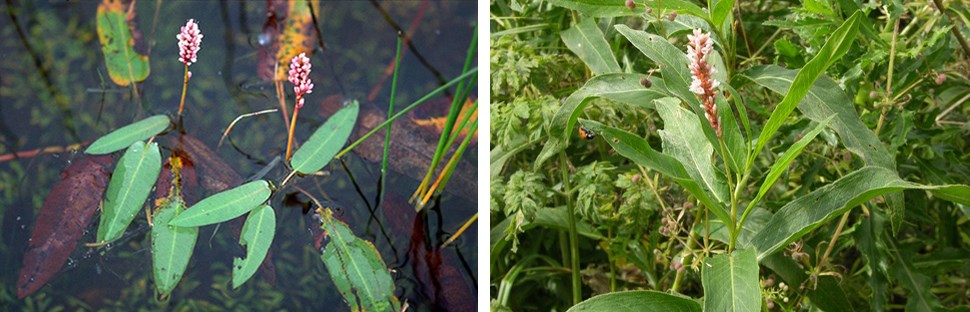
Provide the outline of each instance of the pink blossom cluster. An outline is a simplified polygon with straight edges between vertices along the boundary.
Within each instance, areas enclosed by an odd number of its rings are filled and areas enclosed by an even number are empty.
[[[179,61],[184,63],[188,66],[197,61],[197,52],[199,51],[201,42],[203,36],[200,31],[197,23],[193,19],[189,19],[185,25],[181,27],[180,34],[177,35],[177,39],[179,40],[178,45],[180,52]]]
[[[293,58],[290,63],[290,68],[288,72],[288,79],[294,86],[294,91],[297,99],[296,108],[302,107],[304,103],[304,95],[307,94],[312,93],[313,84],[309,76],[312,66],[308,57],[307,57],[304,52]]]
[[[693,35],[688,35],[689,42],[687,55],[689,59],[689,68],[692,74],[692,81],[690,86],[690,90],[695,93],[702,102],[702,107],[705,112],[705,116],[711,125],[715,130],[718,137],[721,137],[721,127],[720,118],[717,113],[716,99],[719,82],[712,77],[717,71],[705,60],[713,48],[713,41],[710,37],[709,33],[704,33],[699,29],[694,29]]]

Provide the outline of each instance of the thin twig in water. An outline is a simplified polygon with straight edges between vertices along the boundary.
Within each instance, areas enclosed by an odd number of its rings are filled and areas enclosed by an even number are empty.
[[[251,113],[244,114],[237,117],[231,122],[223,134],[217,146],[217,148],[222,146],[224,140],[228,135],[231,130],[237,122],[244,118],[256,116],[263,114],[270,113],[278,111],[278,109],[268,109],[262,111]]]
[[[477,212],[468,220],[450,237],[441,245],[441,248],[446,248],[450,244],[456,240],[468,227],[476,221],[478,217],[478,213]]]

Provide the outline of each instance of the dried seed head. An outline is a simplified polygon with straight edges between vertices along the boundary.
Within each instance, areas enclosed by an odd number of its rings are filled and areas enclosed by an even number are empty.
[[[652,83],[649,77],[643,77],[642,79],[641,77],[640,84],[645,88],[650,88],[652,85]]]

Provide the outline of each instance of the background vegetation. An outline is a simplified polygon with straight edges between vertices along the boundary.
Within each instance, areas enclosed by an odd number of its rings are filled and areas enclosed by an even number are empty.
[[[673,124],[660,116],[649,91],[677,93],[665,68],[629,34],[641,30],[663,38],[684,53],[689,32],[696,27],[712,33],[724,100],[717,106],[736,122],[731,130],[741,133],[743,152],[760,143],[766,147],[751,157],[750,179],[736,179],[740,209],[747,207],[772,168],[801,138],[813,136],[791,165],[780,168],[778,182],[766,184],[764,199],[756,203],[741,230],[740,240],[750,239],[786,205],[880,159],[896,172],[880,184],[898,178],[923,185],[967,184],[970,179],[970,49],[966,45],[970,15],[967,1],[864,1],[842,0],[770,1],[631,1],[565,0],[543,1],[495,0],[491,2],[491,195],[491,305],[493,310],[564,310],[592,296],[630,290],[654,290],[710,300],[701,268],[716,256],[730,250],[731,236],[695,195],[668,175],[628,159],[619,149],[616,128],[643,138],[653,150],[669,152],[660,132]],[[868,197],[827,216],[777,253],[758,257],[757,287],[761,310],[960,310],[970,305],[970,207],[921,190],[897,190],[902,192]],[[788,85],[775,86],[763,79],[769,73],[789,77],[817,57],[829,64],[795,113],[784,115],[774,136],[762,143],[757,140],[784,98]],[[824,49],[841,26],[856,28],[846,40],[830,44],[845,51]],[[732,176],[716,143],[712,159],[718,175]],[[805,110],[810,101],[845,108],[844,112]],[[603,131],[591,140],[579,139],[579,125]],[[858,115],[858,121],[823,120],[831,116]],[[578,109],[568,106],[579,93],[583,97]],[[607,81],[613,77],[640,77],[631,81]],[[870,133],[877,143],[859,141]],[[616,300],[608,310],[623,310]],[[958,188],[955,194],[966,197],[965,188]],[[573,280],[576,266],[580,281]]]

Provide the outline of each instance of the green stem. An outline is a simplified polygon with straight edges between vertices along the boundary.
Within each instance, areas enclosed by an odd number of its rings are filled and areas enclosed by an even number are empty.
[[[398,74],[400,66],[401,47],[403,34],[400,32],[397,38],[396,51],[394,62],[394,67],[392,79],[392,83],[389,102],[388,115],[388,119],[391,119],[394,109],[396,90]],[[383,202],[386,187],[386,175],[388,164],[388,158],[391,133],[392,127],[387,127],[386,130],[382,157],[381,176],[380,199],[378,202]]]
[[[572,191],[569,181],[569,171],[565,152],[560,152],[560,168],[562,175],[562,181],[564,190],[566,194],[566,198],[568,222],[568,228],[570,240],[570,264],[572,276],[572,283],[573,305],[578,304],[582,300],[579,261],[578,238],[576,224],[575,208],[571,200]]]
[[[477,73],[478,69],[474,68],[468,71],[442,86],[432,91],[416,101],[387,120],[368,132],[356,141],[349,145],[338,153],[334,158],[340,158],[375,133],[385,127],[391,124],[395,120],[441,92],[462,80]]]
[[[727,162],[726,157],[721,157],[724,163],[725,171],[728,182],[728,189],[730,200],[730,213],[732,224],[727,225],[731,236],[730,243],[728,249],[728,254],[732,251],[739,232],[740,226],[737,221],[737,212],[736,197],[734,192],[731,192],[732,186],[734,186],[730,166]],[[722,138],[719,137],[718,139],[722,153],[722,155],[727,155],[725,145]]]
[[[181,98],[178,113],[178,118],[181,119],[181,117],[184,107],[184,101],[185,99],[188,80],[188,65],[185,65],[184,69],[183,80],[183,86],[181,94]],[[134,85],[134,83],[131,84]],[[137,95],[137,90],[136,93]]]

